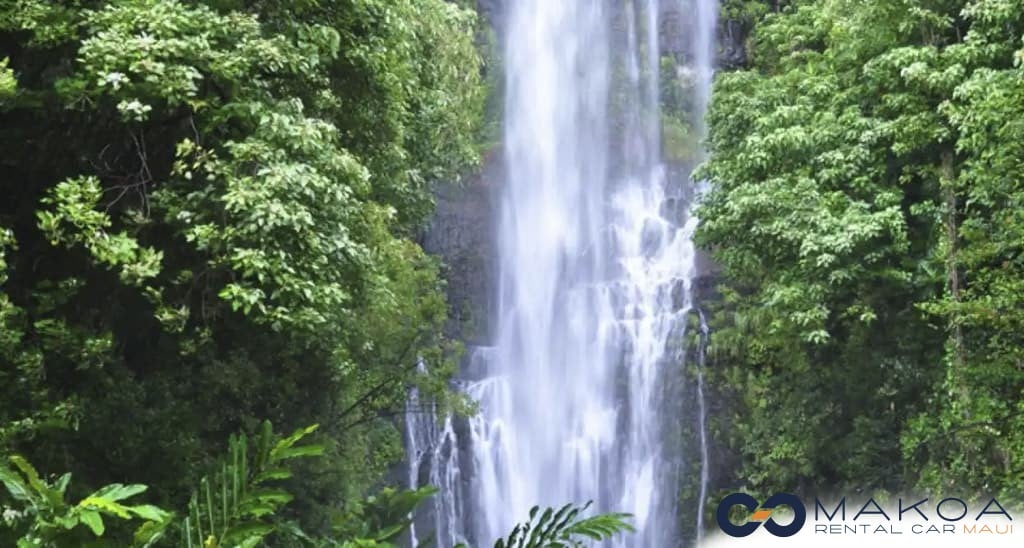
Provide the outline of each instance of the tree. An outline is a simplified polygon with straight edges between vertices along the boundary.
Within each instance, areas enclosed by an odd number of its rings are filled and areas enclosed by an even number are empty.
[[[1014,256],[1013,246],[992,241],[1020,241],[1020,227],[1005,221],[1006,232],[989,237],[979,230],[994,215],[1010,215],[1013,186],[979,168],[1002,156],[1004,169],[1020,160],[1011,124],[994,126],[1017,104],[1008,92],[994,92],[994,74],[1005,87],[1020,76],[1012,55],[1020,46],[1020,14],[1007,2],[935,0],[868,1],[822,0],[802,2],[766,17],[755,30],[752,68],[719,77],[710,114],[710,158],[702,172],[715,186],[699,214],[703,222],[698,237],[724,268],[723,302],[716,316],[714,342],[723,370],[719,379],[742,405],[733,418],[735,445],[751,463],[740,475],[756,489],[851,487],[867,489],[946,488],[930,470],[945,470],[947,480],[980,493],[984,485],[1018,486],[1020,465],[1008,457],[1020,399],[1020,373],[1005,356],[999,365],[982,365],[994,339],[1000,347],[1007,336],[969,311],[999,300],[1000,287],[1013,288],[1014,268],[991,269]],[[985,206],[979,200],[979,177],[1006,194]],[[986,440],[977,451],[978,439],[961,442],[951,435],[967,428]],[[982,144],[979,131],[994,136]]]
[[[440,335],[446,312],[436,263],[410,238],[431,210],[430,186],[475,164],[482,95],[473,13],[442,0],[354,0],[333,3],[224,0],[47,1],[0,2],[0,43],[9,59],[0,66],[3,159],[0,163],[0,282],[0,449],[22,452],[45,468],[72,469],[82,489],[117,482],[121,476],[143,478],[169,507],[184,501],[202,470],[216,459],[208,447],[238,429],[254,431],[265,416],[286,427],[318,422],[327,436],[325,453],[298,492],[297,510],[311,529],[327,528],[326,509],[360,496],[401,453],[393,415],[402,411],[407,389],[414,383],[444,402],[456,347]],[[432,364],[427,375],[416,371],[420,359]]]

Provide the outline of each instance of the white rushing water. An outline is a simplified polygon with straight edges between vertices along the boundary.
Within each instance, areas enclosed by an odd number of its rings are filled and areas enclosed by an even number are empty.
[[[692,237],[697,221],[690,213],[697,185],[672,173],[662,160],[659,94],[661,3],[672,2],[690,52],[681,69],[692,81],[693,127],[700,132],[711,79],[716,19],[716,0],[508,0],[505,9],[504,49],[505,87],[504,159],[507,178],[499,200],[497,331],[493,347],[477,351],[474,377],[465,388],[480,404],[480,412],[468,420],[462,452],[452,420],[410,420],[407,441],[413,466],[410,484],[435,483],[442,491],[434,502],[432,527],[442,548],[466,537],[484,547],[524,517],[531,506],[593,501],[599,509],[631,512],[638,533],[618,539],[616,545],[655,548],[680,545],[700,535],[702,506],[693,513],[696,523],[679,524],[677,502],[681,459],[698,459],[700,500],[706,495],[708,453],[702,376],[693,392],[700,416],[680,417],[679,390],[672,390],[685,365],[687,320],[693,310],[692,285],[696,272]],[[678,421],[691,421],[696,431],[692,454],[678,455],[666,440]]]

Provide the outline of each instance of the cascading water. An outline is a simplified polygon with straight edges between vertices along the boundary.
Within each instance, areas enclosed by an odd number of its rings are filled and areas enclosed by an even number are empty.
[[[692,236],[698,221],[690,213],[699,186],[673,173],[662,160],[659,92],[661,15],[668,0],[509,0],[504,49],[506,94],[503,148],[507,179],[500,198],[497,332],[493,347],[477,351],[478,364],[465,390],[481,404],[479,413],[470,418],[460,441],[450,419],[431,424],[410,420],[407,445],[415,468],[409,479],[414,486],[429,480],[444,485],[433,509],[438,544],[444,548],[465,537],[481,546],[503,534],[533,506],[593,500],[599,509],[633,513],[638,533],[617,539],[617,546],[674,547],[700,535],[702,507],[697,509],[695,523],[679,524],[676,505],[680,459],[700,459],[699,499],[704,500],[708,475],[703,379],[700,375],[694,391],[700,416],[684,418],[695,424],[697,451],[683,452],[667,441],[682,408],[676,385],[685,365],[688,319],[694,310],[692,285],[696,272]],[[699,133],[710,84],[716,9],[715,0],[673,0],[690,45],[682,69],[691,84],[692,125]]]
[[[422,401],[418,389],[412,389],[406,405],[406,427],[405,440],[409,471],[409,486],[414,487],[429,485],[439,489],[432,502],[433,510],[429,513],[430,521],[426,527],[427,533],[446,540],[444,545],[450,545],[462,540],[460,525],[462,518],[462,476],[457,445],[458,441],[451,416],[438,420],[435,403]],[[412,547],[419,544],[417,524],[413,523],[410,533]],[[419,365],[421,372],[426,366],[421,362]]]

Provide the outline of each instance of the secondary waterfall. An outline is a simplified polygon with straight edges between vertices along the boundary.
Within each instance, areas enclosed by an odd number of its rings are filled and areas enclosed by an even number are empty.
[[[691,239],[698,220],[690,213],[699,185],[689,180],[689,167],[663,162],[661,90],[664,33],[674,30],[687,49],[684,59],[669,58],[690,97],[690,132],[700,136],[711,77],[716,19],[715,0],[509,0],[506,4],[503,53],[505,73],[504,156],[507,178],[499,198],[497,330],[493,346],[475,350],[464,388],[481,406],[463,429],[453,427],[451,418],[410,418],[407,435],[413,486],[429,481],[443,490],[433,502],[433,521],[419,520],[415,534],[424,535],[428,523],[443,548],[465,539],[481,547],[503,534],[533,506],[593,501],[598,509],[633,513],[638,533],[617,540],[617,546],[661,548],[699,539],[708,474],[703,374],[686,375],[689,340],[697,339],[702,359],[706,326],[694,307],[695,250]],[[681,475],[697,470],[694,521],[681,524],[678,504]],[[661,18],[673,12],[673,26]]]

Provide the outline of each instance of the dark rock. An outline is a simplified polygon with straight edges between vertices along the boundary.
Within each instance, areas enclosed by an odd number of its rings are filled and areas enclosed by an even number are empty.
[[[440,257],[443,264],[443,276],[447,283],[447,294],[450,310],[446,335],[470,345],[488,344],[490,305],[494,294],[493,283],[497,279],[494,248],[496,227],[492,196],[492,189],[502,177],[502,169],[495,153],[486,158],[481,172],[466,177],[461,183],[442,183],[437,186],[435,213],[422,239],[422,245],[427,252]]]
[[[720,296],[717,291],[717,283],[720,271],[720,267],[712,261],[708,253],[698,248],[695,259],[696,272],[692,284],[692,290],[694,302],[699,306],[703,306],[703,303],[713,302],[720,300]]]
[[[490,25],[500,36],[504,25],[504,18],[505,0],[477,0],[477,11],[480,17]]]
[[[673,311],[680,311],[686,304],[686,284],[685,280],[680,278],[674,281],[670,293]]]
[[[746,48],[746,40],[750,30],[743,22],[735,20],[722,20],[719,25],[719,43],[717,65],[722,70],[733,70],[745,67],[748,61],[748,56]]]
[[[665,2],[660,5],[659,22],[659,47],[662,55],[671,55],[678,58],[689,53],[689,46],[686,39],[690,34],[692,26],[682,12],[680,2]]]

